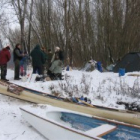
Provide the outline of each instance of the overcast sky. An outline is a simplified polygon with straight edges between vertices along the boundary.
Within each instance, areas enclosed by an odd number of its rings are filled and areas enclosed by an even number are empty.
[[[14,28],[13,29],[17,27],[19,27],[19,25],[17,17],[15,12],[12,6],[10,5],[8,5],[8,9],[4,9],[4,11],[9,21],[9,24],[10,28]]]
[[[1,19],[4,21],[6,18],[6,22],[3,23],[8,27],[6,28],[10,27],[12,29],[19,28],[19,25],[17,17],[15,14],[15,12],[13,8],[10,4],[5,4],[3,7],[2,3],[3,4],[1,0],[0,5],[0,11]],[[7,46],[8,44],[9,46],[9,41],[6,39],[5,38],[2,33],[1,31],[0,33],[0,38],[2,42],[3,47]]]

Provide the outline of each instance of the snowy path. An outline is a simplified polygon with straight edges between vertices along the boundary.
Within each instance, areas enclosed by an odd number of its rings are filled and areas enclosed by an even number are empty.
[[[23,117],[22,119],[21,113],[19,107],[23,106],[24,105],[30,104],[30,103],[16,99],[15,99],[11,97],[5,96],[0,94],[0,140],[46,140],[46,138],[45,138],[41,135],[25,121]]]

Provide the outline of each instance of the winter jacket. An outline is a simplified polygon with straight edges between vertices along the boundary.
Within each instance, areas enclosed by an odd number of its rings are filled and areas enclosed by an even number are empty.
[[[46,62],[48,58],[47,54],[43,51],[42,51],[45,59],[45,63]]]
[[[14,60],[14,61],[19,60],[21,60],[23,58],[22,51],[20,49],[16,47],[13,52]]]
[[[20,66],[27,64],[26,65],[28,64],[29,57],[30,56],[27,55],[23,56],[23,57],[20,61]]]
[[[46,54],[48,55],[48,60],[47,58],[49,65],[51,62],[51,58],[52,60],[53,54],[51,53]]]
[[[30,55],[31,55],[32,59],[32,64],[34,67],[37,66],[42,66],[45,62],[45,57],[42,51],[41,50],[39,45],[36,45],[36,46],[32,51]]]
[[[55,74],[62,73],[62,66],[63,64],[61,60],[55,60],[52,64],[50,68],[49,69],[51,72]]]
[[[9,61],[11,57],[11,55],[8,49],[6,48],[5,48],[1,50],[0,53],[0,65],[8,64],[6,63]]]

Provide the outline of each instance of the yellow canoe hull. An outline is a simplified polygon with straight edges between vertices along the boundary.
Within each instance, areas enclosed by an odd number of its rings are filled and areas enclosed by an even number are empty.
[[[140,126],[140,113],[136,112],[121,110],[112,110],[100,108],[88,106],[81,105],[74,103],[64,101],[56,99],[55,99],[41,95],[36,94],[26,90],[23,90],[21,94],[19,95],[17,95],[7,91],[7,89],[8,85],[5,83],[2,84],[4,85],[0,84],[0,94],[6,95],[9,96],[23,100],[28,101],[34,103],[44,104],[48,104],[54,106],[67,109],[74,111],[75,111],[88,114],[95,116],[101,117],[113,120],[115,120],[131,124],[138,125]]]

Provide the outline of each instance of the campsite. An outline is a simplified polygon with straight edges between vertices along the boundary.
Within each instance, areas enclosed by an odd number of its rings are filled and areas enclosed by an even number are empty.
[[[140,140],[140,31],[140,0],[48,0],[0,0],[0,140]]]

